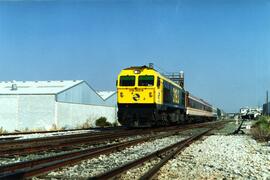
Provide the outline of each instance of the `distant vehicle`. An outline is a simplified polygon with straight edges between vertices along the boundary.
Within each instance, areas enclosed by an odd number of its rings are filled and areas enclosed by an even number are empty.
[[[117,92],[118,114],[118,120],[123,126],[134,127],[141,127],[164,126],[175,124],[192,122],[197,121],[209,121],[217,119],[217,113],[210,104],[203,100],[189,94],[183,87],[183,85],[176,83],[167,77],[161,74],[152,67],[142,66],[137,66],[124,69],[120,72],[117,82]]]
[[[240,111],[240,115],[242,119],[249,119],[253,120],[258,118],[258,117],[262,115],[262,109],[260,108],[252,108],[244,107],[246,108],[241,108]]]

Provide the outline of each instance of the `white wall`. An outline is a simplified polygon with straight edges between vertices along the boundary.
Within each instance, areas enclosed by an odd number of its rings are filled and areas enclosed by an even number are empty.
[[[54,116],[55,110],[54,112],[55,96],[53,95],[0,95],[0,127],[10,132],[17,130],[23,131],[27,129],[30,130],[48,130],[53,127],[54,121]]]
[[[74,104],[68,103],[63,103],[57,102],[57,117],[58,127],[74,128],[78,128],[79,127],[83,124],[88,121],[92,126],[95,126],[95,120],[102,116],[107,118],[107,122],[108,121],[112,123],[115,122],[117,114],[116,113],[116,108],[114,107],[99,106],[91,105]]]
[[[27,127],[33,129],[50,130],[53,126],[55,123],[55,106],[55,96],[53,95],[21,95],[23,96],[19,96],[19,124],[18,128],[23,129]]]
[[[91,126],[95,126],[95,120],[102,116],[107,118],[108,121],[112,123],[117,119],[116,108],[114,107],[101,106],[76,104],[55,102],[55,95],[0,95],[0,127],[9,132],[12,132],[16,130],[22,131],[29,130],[50,130],[55,125],[59,128],[77,128],[82,126],[88,120]]]
[[[17,120],[18,114],[18,101],[17,96],[11,96],[1,95],[0,98],[0,128],[2,128],[5,130],[10,131],[14,131],[18,126],[18,118]]]

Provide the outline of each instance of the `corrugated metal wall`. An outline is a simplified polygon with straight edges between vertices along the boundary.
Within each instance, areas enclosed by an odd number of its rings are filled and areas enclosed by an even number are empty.
[[[116,114],[117,109],[116,104],[116,94],[113,95],[105,101],[85,82],[79,84],[56,95],[17,95],[0,95],[0,129],[2,126],[4,130],[11,132],[15,130],[25,131],[26,130],[49,130],[56,125],[59,128],[67,127],[68,128],[78,128],[88,121],[93,127],[95,123],[95,120],[102,116],[106,117],[108,121],[113,123],[117,119]]]
[[[107,100],[105,101],[96,93],[94,89],[93,89],[85,82],[79,84],[78,85],[67,90],[58,94],[57,93],[56,99],[58,102],[73,103],[78,104],[97,105],[101,105],[115,107],[116,105],[116,96],[115,94]]]
[[[61,102],[57,103],[57,119],[59,127],[68,128],[78,128],[82,127],[83,124],[87,123],[92,127],[96,126],[95,125],[95,120],[96,120],[101,117],[106,117],[108,122],[114,123],[117,117],[116,113],[116,109],[113,107],[104,106],[88,105],[77,104],[63,103],[59,103]]]
[[[263,114],[266,115],[270,115],[270,103],[268,103],[268,112],[267,109],[267,104],[265,104],[267,103],[263,104]]]

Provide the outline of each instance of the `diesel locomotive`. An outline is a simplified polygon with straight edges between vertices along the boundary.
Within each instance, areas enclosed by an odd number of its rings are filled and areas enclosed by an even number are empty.
[[[123,126],[134,127],[143,127],[162,126],[199,121],[212,120],[216,119],[215,109],[207,102],[192,95],[188,92],[180,85],[157,71],[153,67],[143,66],[137,66],[124,69],[119,73],[117,81],[117,88],[118,120]]]

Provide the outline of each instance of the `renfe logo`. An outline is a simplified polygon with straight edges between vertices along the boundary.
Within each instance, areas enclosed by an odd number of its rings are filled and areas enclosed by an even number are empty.
[[[134,101],[138,101],[140,99],[140,95],[136,93],[136,94],[133,95],[133,99]]]

